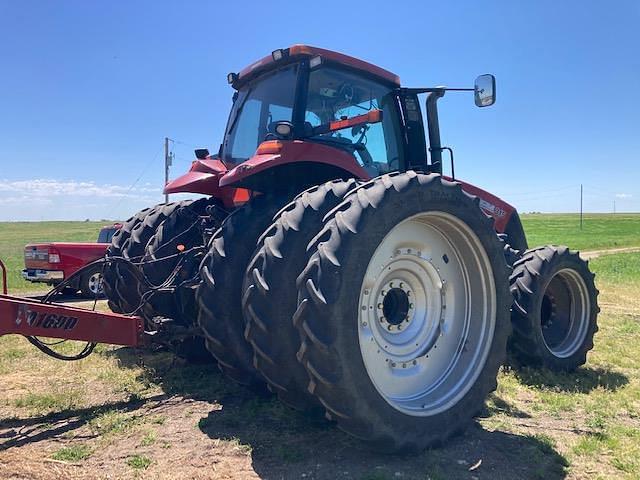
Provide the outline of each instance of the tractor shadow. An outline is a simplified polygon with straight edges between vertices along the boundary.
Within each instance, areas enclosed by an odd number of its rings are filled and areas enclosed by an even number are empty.
[[[146,402],[153,401],[161,402],[169,397],[163,393],[143,400],[138,398],[105,404],[97,407],[93,406],[84,408],[68,409],[43,415],[24,418],[17,418],[3,419],[0,425],[0,451],[57,438],[65,434],[79,429],[95,418],[107,412],[115,410],[128,413],[135,412],[142,408]],[[84,438],[90,438],[98,435],[85,434]]]
[[[275,399],[255,398],[250,400],[226,402],[222,410],[212,411],[198,423],[199,429],[213,439],[237,441],[251,450],[253,470],[262,478],[365,479],[458,479],[481,478],[504,479],[533,478],[562,479],[566,477],[568,462],[547,439],[484,429],[477,421],[463,435],[450,440],[443,447],[429,450],[420,454],[388,454],[370,451],[359,441],[338,430],[335,425],[321,419],[311,420],[283,405]]]
[[[235,384],[222,375],[215,364],[191,365],[176,359],[168,352],[142,353],[130,348],[122,348],[112,352],[123,367],[142,365],[168,397],[179,396],[207,402],[213,407],[197,421],[197,428],[213,440],[237,442],[245,452],[251,451],[252,467],[260,478],[366,479],[377,480],[397,478],[406,479],[468,479],[472,477],[503,479],[532,478],[562,479],[566,477],[567,461],[546,438],[486,430],[476,421],[465,434],[448,441],[443,447],[429,450],[418,455],[412,454],[402,455],[371,452],[359,441],[344,433],[323,418],[312,418],[289,408],[268,392],[256,392]],[[499,412],[521,420],[530,416],[494,395],[490,407],[479,416],[487,417]],[[480,465],[472,471],[468,470],[481,460]]]
[[[521,383],[531,387],[542,388],[550,388],[569,393],[587,393],[599,388],[612,392],[628,384],[629,380],[627,376],[621,373],[602,368],[587,367],[583,366],[573,372],[564,373],[562,372],[555,372],[545,369],[535,369],[526,367],[522,367],[514,370],[515,375]]]

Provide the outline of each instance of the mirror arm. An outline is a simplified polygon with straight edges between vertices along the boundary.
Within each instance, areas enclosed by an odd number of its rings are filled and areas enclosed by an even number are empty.
[[[440,135],[438,114],[437,107],[437,102],[439,98],[443,97],[445,93],[445,88],[433,89],[433,91],[429,92],[426,99],[426,111],[429,142],[429,150],[431,158],[431,172],[442,174],[442,149]]]

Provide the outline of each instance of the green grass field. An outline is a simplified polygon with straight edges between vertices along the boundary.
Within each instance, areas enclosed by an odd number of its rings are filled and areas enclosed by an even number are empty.
[[[481,479],[640,479],[640,253],[619,253],[590,260],[600,294],[599,331],[586,365],[574,373],[560,374],[544,370],[502,368],[497,388],[474,428],[443,446],[414,456],[381,456],[363,450],[356,441],[323,422],[318,423],[292,411],[273,398],[256,396],[222,377],[213,366],[192,366],[174,361],[170,353],[142,353],[131,349],[100,345],[94,355],[79,362],[62,362],[46,357],[19,336],[0,337],[0,478],[76,478],[96,478],[92,472],[115,478],[166,478],[198,478],[211,472],[212,478],[301,478],[370,480]],[[589,215],[582,231],[576,230],[576,215],[528,215],[523,220],[532,244],[565,243],[582,250],[590,250],[640,245],[640,215]],[[27,284],[19,277],[24,242],[44,240],[93,240],[102,223],[65,222],[0,224],[0,257],[10,259],[12,289]],[[68,352],[78,345],[66,344],[61,347]]]
[[[640,214],[586,214],[583,219],[583,226],[581,230],[579,215],[573,214],[530,214],[522,216],[522,221],[530,247],[545,244],[562,244],[578,250],[596,250],[623,247],[635,247],[640,246]]]
[[[110,223],[108,222],[0,222],[0,258],[5,264],[8,270],[8,281],[10,291],[16,291],[21,292],[25,291],[46,290],[47,286],[43,284],[36,284],[25,281],[22,277],[21,272],[24,267],[23,249],[27,243],[48,242],[95,242],[101,227]]]

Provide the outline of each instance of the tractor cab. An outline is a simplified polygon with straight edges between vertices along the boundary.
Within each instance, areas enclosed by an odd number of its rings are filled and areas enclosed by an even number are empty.
[[[296,165],[282,158],[278,162],[285,177],[310,170],[322,180],[337,177],[369,178],[401,168],[402,146],[400,142],[401,122],[394,95],[400,84],[397,76],[378,67],[345,55],[307,46],[294,46],[288,49],[279,50],[237,74],[229,74],[228,80],[236,90],[233,97],[234,101],[220,151],[220,160],[231,169],[246,162],[257,154],[287,142],[305,143],[305,159],[295,158]]]
[[[277,173],[286,177],[313,172],[313,182],[339,177],[371,178],[389,172],[411,168],[442,173],[441,150],[435,103],[444,93],[445,88],[425,89],[401,89],[399,77],[377,66],[336,52],[300,45],[280,49],[240,72],[228,74],[228,81],[235,88],[234,101],[220,151],[220,159],[230,170],[263,153],[281,155],[270,167],[282,167]],[[244,174],[232,174],[233,184],[265,188],[260,180],[252,177],[257,173],[255,162],[239,168]],[[429,93],[427,111],[431,149],[431,163],[427,162],[427,151],[422,116],[417,97],[418,93]],[[493,103],[494,84],[490,82],[481,92],[476,88],[476,105],[487,106]],[[304,156],[296,155],[300,149],[287,149],[291,157],[287,158],[282,154],[287,142],[305,143]],[[274,180],[274,172],[270,172],[269,181]],[[230,185],[230,177],[224,184]]]

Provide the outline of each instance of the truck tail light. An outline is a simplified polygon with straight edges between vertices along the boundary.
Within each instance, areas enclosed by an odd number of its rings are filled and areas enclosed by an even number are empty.
[[[58,251],[54,249],[49,249],[48,254],[48,262],[51,263],[60,263],[60,255]]]

